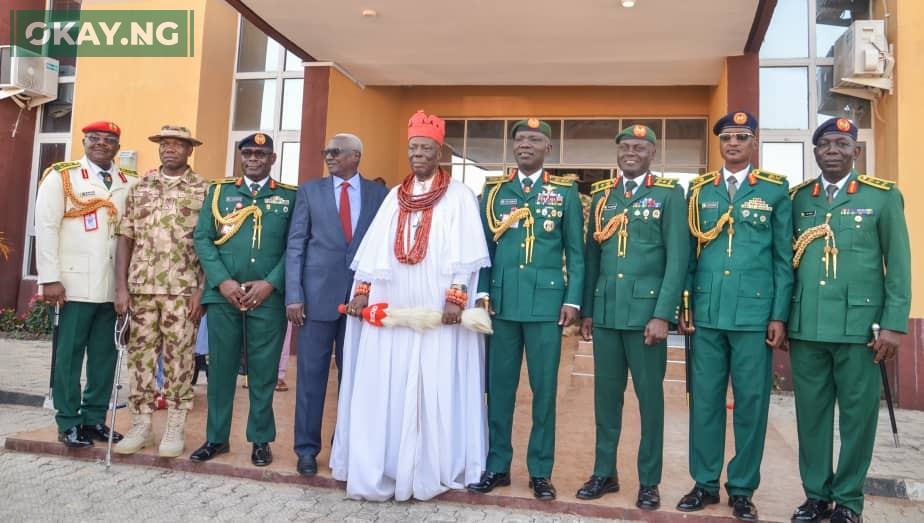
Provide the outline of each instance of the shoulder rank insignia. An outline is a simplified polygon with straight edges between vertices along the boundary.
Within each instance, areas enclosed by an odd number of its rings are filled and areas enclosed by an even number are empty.
[[[607,179],[593,183],[590,194],[592,195],[605,190],[614,188],[619,182],[619,177],[615,178]]]
[[[297,191],[297,186],[293,186],[293,185],[280,182],[277,182],[277,185],[283,188],[294,191]]]
[[[510,177],[506,175],[497,175],[495,176],[490,176],[486,177],[485,182],[486,185],[490,185],[497,184],[501,183],[507,180]]]
[[[227,178],[213,179],[209,180],[209,183],[213,185],[222,184],[233,183],[237,183],[238,179],[233,177],[231,178]]]
[[[696,189],[715,180],[719,175],[719,171],[714,171],[705,174],[694,179],[690,181],[690,189]]]
[[[895,182],[872,176],[864,175],[860,175],[857,179],[859,182],[876,188],[882,190],[886,191],[890,190],[895,184]]]
[[[54,170],[61,172],[74,168],[78,167],[81,165],[79,161],[70,161],[68,162],[60,162],[53,164]]]
[[[656,187],[668,188],[673,189],[679,180],[674,178],[667,178],[657,177],[653,185]]]
[[[572,178],[564,177],[560,176],[550,175],[549,178],[549,182],[556,185],[567,187],[571,187],[574,182]]]
[[[781,185],[787,180],[786,176],[766,171],[760,170],[754,170],[753,173],[756,178],[773,183]]]
[[[120,167],[119,170],[123,173],[130,176],[137,177],[138,173],[134,170],[129,169]]]
[[[814,178],[805,181],[791,188],[789,192],[791,200],[795,196],[798,191],[802,189],[811,185],[818,180]]]

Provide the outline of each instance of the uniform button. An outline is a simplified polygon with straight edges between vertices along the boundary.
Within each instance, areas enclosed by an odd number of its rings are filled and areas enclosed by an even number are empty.
[[[649,293],[650,295],[654,295],[655,293],[655,291],[654,290],[650,290]]]
[[[826,285],[826,281],[825,280],[821,280],[820,283],[821,286],[825,286]]]
[[[524,205],[524,207],[529,207],[529,203],[527,202],[525,202]]]
[[[623,273],[618,273],[617,276],[618,279],[622,279],[624,277]]]
[[[758,291],[756,294],[756,297],[760,297],[761,295]]]
[[[731,273],[731,271],[729,270],[725,270],[724,273],[725,276],[729,276]]]
[[[524,265],[522,264],[520,264],[519,267],[521,270],[524,269]]]
[[[521,248],[525,248],[525,243],[521,243]]]
[[[870,299],[868,298],[866,298],[866,303],[870,303]]]
[[[555,282],[554,281],[550,281],[550,286],[554,286]]]
[[[251,258],[251,263],[255,263],[255,258]]]

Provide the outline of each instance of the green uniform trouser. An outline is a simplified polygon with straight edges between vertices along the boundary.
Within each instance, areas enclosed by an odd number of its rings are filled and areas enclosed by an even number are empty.
[[[278,374],[279,363],[286,326],[286,318],[283,308],[264,305],[255,310],[247,312],[247,336],[249,411],[246,435],[248,442],[263,443],[275,441],[276,432],[272,401]],[[207,441],[219,443],[229,441],[234,398],[242,347],[242,312],[226,303],[213,303],[208,305],[207,318],[209,353]]]
[[[692,402],[690,429],[690,472],[697,486],[713,494],[717,494],[723,465],[726,435],[726,399],[729,374],[731,378],[734,399],[733,422],[735,446],[735,455],[728,464],[726,490],[729,495],[751,496],[760,483],[760,469],[765,441],[772,376],[772,352],[765,342],[766,331],[729,331],[698,327],[693,335]]]
[[[55,359],[53,398],[58,428],[60,432],[80,424],[93,425],[105,422],[112,390],[117,354],[113,335],[116,318],[113,302],[93,303],[69,301],[60,308],[57,349]],[[85,354],[87,379],[81,400],[80,380]]]
[[[490,340],[489,363],[490,373],[488,379],[490,393],[488,397],[489,439],[490,446],[485,470],[493,472],[508,472],[513,455],[511,439],[514,410],[525,344],[528,377],[533,395],[532,410],[532,425],[527,454],[527,467],[531,477],[551,477],[554,459],[558,368],[560,361],[562,329],[554,322],[518,322],[493,319],[494,332]]]
[[[614,330],[595,326],[593,332],[594,376],[594,394],[596,429],[596,454],[594,475],[606,477],[617,476],[617,449],[621,431],[624,394],[627,384],[627,371],[631,371],[635,391],[639,402],[641,433],[637,464],[640,486],[656,486],[661,482],[663,448],[664,404],[663,384],[666,368],[666,341],[650,346],[645,346],[643,331]]]
[[[845,343],[827,343],[792,340],[791,355],[799,444],[800,472],[806,496],[843,505],[858,513],[863,513],[863,487],[873,451],[880,403],[881,374],[873,360],[873,355],[865,344]],[[835,399],[838,405],[841,444],[836,472],[833,468],[833,428]]]

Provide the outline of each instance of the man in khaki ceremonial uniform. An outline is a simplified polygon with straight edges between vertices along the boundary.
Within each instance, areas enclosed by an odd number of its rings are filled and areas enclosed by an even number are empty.
[[[128,365],[131,387],[130,402],[132,426],[125,439],[114,448],[120,454],[132,454],[153,443],[151,416],[155,409],[157,361],[164,356],[164,394],[168,410],[166,428],[158,451],[161,457],[177,457],[183,452],[185,419],[193,399],[192,381],[196,331],[203,310],[200,303],[203,277],[193,245],[193,234],[208,185],[187,163],[193,148],[201,144],[186,128],[167,125],[149,139],[159,145],[160,168],[142,179],[130,192],[118,230],[116,261],[116,314],[132,311],[131,333],[128,348]]]
[[[676,324],[689,258],[689,236],[684,192],[674,179],[657,177],[648,171],[656,149],[656,134],[645,125],[633,125],[615,136],[618,147],[617,160],[622,176],[594,183],[585,246],[585,280],[581,331],[585,340],[593,339],[596,436],[596,460],[593,474],[576,495],[579,499],[594,499],[618,490],[617,451],[621,430],[623,401],[629,370],[639,404],[641,423],[641,437],[637,463],[640,486],[635,506],[652,511],[660,506],[658,486],[661,480],[664,420],[664,399],[663,384],[667,361],[667,337],[671,322]]]
[[[55,164],[44,173],[38,189],[35,220],[38,279],[44,299],[52,306],[61,306],[54,374],[54,402],[60,441],[70,447],[92,447],[92,440],[107,441],[111,429],[104,424],[110,398],[117,356],[113,335],[116,316],[113,305],[114,293],[114,265],[116,225],[124,210],[126,196],[137,179],[135,172],[115,166],[113,160],[120,147],[121,129],[113,122],[99,121],[82,128],[85,156],[79,160]],[[88,359],[86,384],[81,398],[80,379],[84,356]],[[113,441],[121,441],[121,435],[113,432]]]
[[[750,161],[758,146],[757,119],[744,111],[727,114],[716,123],[712,132],[719,137],[721,155],[726,162],[722,169],[691,180],[689,195],[689,226],[696,245],[687,286],[691,293],[693,310],[690,325],[680,319],[680,331],[693,336],[689,466],[696,486],[676,505],[679,511],[696,511],[719,502],[719,490],[725,454],[728,381],[730,377],[734,396],[733,420],[735,455],[728,464],[725,488],[736,519],[754,522],[759,516],[751,498],[760,483],[760,467],[764,449],[772,379],[772,349],[780,348],[785,338],[785,322],[788,318],[793,278],[791,234],[792,220],[786,177],[751,167]]]
[[[832,523],[854,523],[860,521],[864,502],[863,489],[874,446],[880,402],[881,380],[879,361],[893,357],[908,326],[911,297],[911,256],[902,195],[892,182],[859,174],[852,168],[860,152],[855,124],[847,119],[833,118],[818,127],[813,136],[814,154],[822,174],[792,189],[796,279],[789,324],[793,380],[798,428],[800,473],[806,500],[793,514],[792,521],[814,522],[830,516]],[[838,404],[840,447],[836,469],[833,463],[834,404]],[[873,338],[872,325],[882,326],[878,341]],[[838,504],[832,514],[831,503]]]

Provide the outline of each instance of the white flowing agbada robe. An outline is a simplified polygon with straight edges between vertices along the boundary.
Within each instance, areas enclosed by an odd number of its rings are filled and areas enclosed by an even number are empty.
[[[478,480],[483,469],[487,451],[486,410],[484,399],[484,337],[458,325],[445,325],[420,333],[405,327],[375,327],[350,317],[347,323],[344,346],[344,364],[333,447],[330,462],[334,478],[347,481],[347,495],[352,498],[380,501],[387,500],[427,499]],[[395,257],[394,247],[399,209],[396,187],[386,197],[354,257],[355,281],[371,281],[369,304],[387,303],[390,308],[424,307],[443,312],[446,290],[455,282],[469,286],[469,308],[473,305],[479,269],[490,265],[476,197],[465,184],[454,180],[434,208],[426,257],[416,265],[400,264]],[[414,195],[428,190],[433,178],[423,184],[415,182]],[[421,213],[412,213],[411,224],[415,224]],[[413,235],[414,230],[410,223],[405,230]]]

